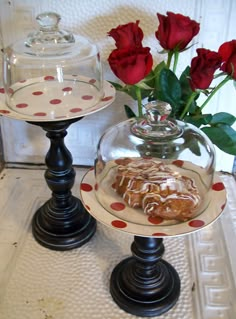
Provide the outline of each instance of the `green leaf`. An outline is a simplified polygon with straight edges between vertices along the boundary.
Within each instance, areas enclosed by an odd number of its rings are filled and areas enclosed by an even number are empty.
[[[136,92],[135,87],[136,86],[130,86],[126,85],[123,89],[122,91],[130,96],[135,100],[137,100]]]
[[[182,95],[185,96],[189,97],[192,93],[192,90],[190,86],[189,79],[190,67],[188,66],[182,73],[180,77],[180,82],[182,90]]]
[[[124,105],[125,111],[127,117],[130,118],[136,117],[135,113],[133,111],[128,105]]]
[[[138,83],[135,85],[141,88],[141,89],[148,90],[149,90],[151,93],[152,87],[148,86],[145,82],[142,81]]]
[[[197,142],[195,140],[193,143],[193,140],[191,144],[190,142],[189,148],[195,155],[200,156],[201,156],[201,151],[199,146]]]
[[[234,124],[236,119],[235,116],[232,115],[226,112],[221,112],[214,114],[210,123],[211,125],[222,124],[226,124],[230,126]]]
[[[109,81],[108,82],[113,85],[115,89],[119,91],[123,91],[125,88],[121,85],[115,82]]]
[[[236,155],[236,132],[231,126],[225,125],[219,125],[217,126],[205,127],[201,129],[210,139],[218,148],[227,153],[232,155]]]
[[[189,109],[189,113],[192,115],[200,114],[198,113],[201,112],[201,110],[199,106],[197,104],[197,100],[200,94],[197,94],[195,98],[191,104]]]
[[[180,83],[182,92],[181,101],[181,105],[176,115],[177,117],[181,115],[184,109],[186,104],[189,100],[193,92],[190,86],[189,80],[189,76],[190,68],[188,65],[185,70],[182,73],[180,77]],[[198,93],[195,98],[192,102],[189,107],[189,113],[191,114],[195,114],[198,108],[196,101],[198,99],[199,95]]]
[[[195,155],[199,156],[201,155],[201,151],[197,140],[193,138],[193,135],[192,134],[188,134],[186,130],[185,138],[186,144],[186,145]]]
[[[166,102],[170,104],[174,109],[179,107],[180,102],[181,98],[181,87],[178,79],[174,73],[171,70],[164,68],[160,71],[159,77],[157,79],[154,95],[156,99],[159,99]]]
[[[194,116],[189,115],[184,118],[185,121],[189,123],[195,125],[193,126],[200,127],[202,125],[206,125],[210,123],[212,119],[212,115],[210,114],[201,114],[197,115],[192,115]]]
[[[167,69],[166,63],[163,61],[161,63],[157,64],[157,65],[153,71],[154,75],[157,76],[159,75],[157,74],[161,74],[160,73],[164,68]]]
[[[155,75],[154,71],[151,70],[149,74],[141,81],[144,82],[150,86],[154,86],[149,83],[153,83],[154,84],[155,79]]]

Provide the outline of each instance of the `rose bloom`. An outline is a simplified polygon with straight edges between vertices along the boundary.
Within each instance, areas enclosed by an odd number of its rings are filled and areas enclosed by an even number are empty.
[[[220,69],[230,75],[236,80],[236,40],[231,40],[233,41],[226,42],[221,45],[218,51],[222,59],[223,63]]]
[[[150,48],[146,47],[147,48],[137,48],[117,49],[112,51],[108,59],[111,68],[115,75],[126,84],[133,85],[139,82],[143,79],[150,73],[153,64],[153,60],[152,56],[150,52]]]
[[[130,23],[122,25],[120,25],[116,28],[111,29],[111,31],[107,34],[112,37],[116,42],[115,44],[118,49],[122,49],[130,47],[142,47],[143,32],[141,28],[138,26],[139,22],[140,21],[136,21],[136,23]]]
[[[157,14],[159,20],[159,24],[158,29],[155,34],[157,39],[159,40],[161,46],[166,50],[174,50],[183,51],[196,34],[198,34],[200,28],[200,24],[186,16],[180,14],[176,14],[172,12],[167,12],[167,16],[162,15],[158,13]]]
[[[214,76],[214,72],[220,67],[221,63],[221,59],[220,55],[216,52],[201,48],[202,49],[197,49],[197,52],[198,56],[193,58],[191,62],[190,75],[190,85],[193,91],[197,89],[203,89],[201,90],[207,89],[210,85],[212,81]]]

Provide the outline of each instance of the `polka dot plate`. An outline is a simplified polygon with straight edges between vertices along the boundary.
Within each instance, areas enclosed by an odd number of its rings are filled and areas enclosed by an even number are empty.
[[[56,121],[81,117],[98,111],[110,105],[115,100],[115,88],[108,82],[104,80],[103,87],[104,93],[102,99],[98,94],[98,90],[96,87],[96,80],[71,75],[61,81],[53,76],[48,76],[20,81],[13,85],[9,90],[8,96],[6,95],[3,87],[0,87],[0,114],[10,118],[28,121]]]
[[[80,187],[81,197],[83,204],[91,215],[100,222],[110,227],[135,235],[146,237],[181,236],[199,230],[209,225],[219,217],[223,211],[226,204],[226,190],[217,173],[215,173],[213,183],[210,192],[210,202],[207,208],[199,215],[191,220],[184,222],[174,222],[176,223],[166,225],[164,220],[160,218],[151,218],[144,214],[137,212],[137,221],[129,220],[128,215],[131,208],[127,207],[127,204],[113,191],[115,195],[107,194],[110,207],[110,211],[106,210],[99,202],[96,197],[96,191],[97,187],[93,168],[87,172],[82,181]]]

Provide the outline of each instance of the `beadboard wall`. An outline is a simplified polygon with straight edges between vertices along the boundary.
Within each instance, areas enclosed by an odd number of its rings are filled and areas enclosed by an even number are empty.
[[[109,68],[107,62],[107,58],[114,45],[112,39],[107,37],[107,32],[112,28],[127,22],[139,20],[145,35],[144,44],[150,47],[157,62],[164,58],[157,53],[160,48],[154,35],[158,24],[156,12],[164,14],[168,11],[178,12],[191,17],[201,24],[200,35],[195,39],[196,45],[181,55],[179,66],[180,71],[187,65],[195,54],[196,47],[203,47],[215,50],[224,42],[236,38],[236,1],[232,0],[164,0],[128,0],[72,0],[0,0],[1,7],[0,17],[2,40],[4,47],[17,40],[24,37],[31,31],[36,28],[35,16],[39,13],[45,11],[55,11],[62,16],[61,27],[72,31],[88,38],[92,41],[97,43],[100,50],[104,71],[105,80],[116,80]],[[79,165],[93,165],[98,140],[105,129],[127,118],[126,117],[122,105],[127,104],[134,107],[133,101],[126,95],[118,93],[115,102],[106,109],[89,116],[74,124],[68,130],[68,134],[65,141],[73,156],[74,164]],[[5,163],[43,163],[49,144],[44,132],[41,128],[24,122],[1,117],[0,122],[2,132]],[[230,82],[210,103],[206,112],[227,111],[236,114],[235,108],[236,92],[233,86]],[[231,171],[234,158],[217,150],[217,170]]]

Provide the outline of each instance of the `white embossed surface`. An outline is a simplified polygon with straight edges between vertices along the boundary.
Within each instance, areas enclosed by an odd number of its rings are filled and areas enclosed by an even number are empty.
[[[26,37],[29,32],[36,29],[35,15],[45,11],[54,11],[62,15],[61,27],[86,37],[98,45],[101,52],[101,60],[104,67],[104,79],[108,80],[117,81],[117,79],[111,71],[107,61],[108,56],[114,47],[114,40],[107,36],[107,32],[120,24],[140,20],[140,25],[145,35],[144,45],[151,48],[155,61],[160,61],[168,57],[159,53],[160,47],[154,35],[158,24],[156,13],[166,14],[166,11],[178,12],[187,15],[201,23],[201,31],[195,39],[194,44],[190,49],[180,55],[177,72],[181,73],[190,62],[192,57],[196,55],[196,47],[204,47],[216,51],[222,43],[235,38],[236,18],[236,0],[217,0],[213,1],[193,0],[157,0],[153,1],[149,0],[65,0],[61,1],[55,0],[19,0],[9,1],[3,0],[1,4],[0,17],[4,46]],[[67,144],[73,153],[74,163],[81,165],[93,165],[93,160],[99,138],[105,129],[125,119],[124,104],[131,106],[135,110],[135,103],[128,95],[118,92],[114,103],[106,109],[88,116],[78,123],[70,127],[67,139]],[[2,117],[1,122],[3,137],[5,160],[11,162],[43,163],[47,148],[43,131],[26,123]],[[208,105],[206,113],[222,111],[227,104],[227,111],[235,115],[235,89],[229,82],[214,98]],[[224,153],[217,149],[217,168],[230,172],[233,162],[233,156]],[[34,139],[34,145],[30,144]]]
[[[92,240],[83,247],[66,252],[58,252],[49,250],[37,244],[31,235],[30,222],[33,213],[50,195],[43,177],[44,170],[17,170],[5,169],[0,176],[0,215],[1,219],[0,234],[0,255],[1,259],[0,278],[0,319],[73,319],[102,318],[106,319],[138,318],[122,311],[113,301],[109,293],[109,280],[111,272],[118,262],[131,254],[130,247],[133,237],[98,224],[98,229]],[[203,230],[192,235],[180,238],[164,239],[166,251],[163,257],[176,268],[180,276],[182,285],[181,296],[176,306],[166,314],[158,318],[193,319],[213,319],[222,318],[233,319],[236,315],[236,311],[234,307],[235,291],[233,253],[225,234],[230,232],[235,239],[235,225],[232,221],[235,217],[236,200],[231,193],[235,186],[235,182],[231,176],[222,176],[230,195],[225,212],[220,220]],[[73,189],[75,194],[79,194],[79,183],[85,170],[77,169],[76,184]]]

